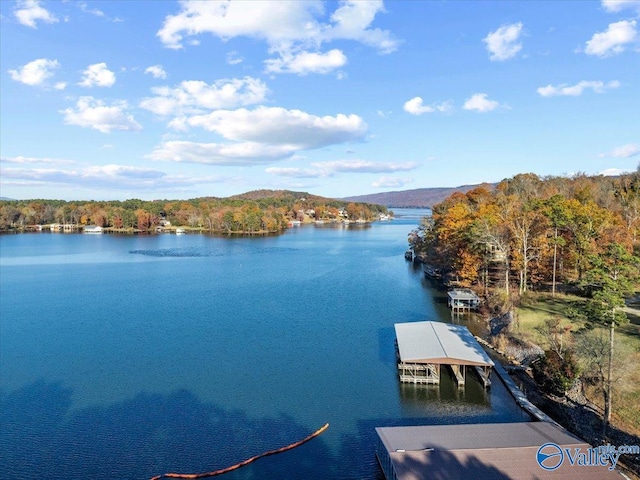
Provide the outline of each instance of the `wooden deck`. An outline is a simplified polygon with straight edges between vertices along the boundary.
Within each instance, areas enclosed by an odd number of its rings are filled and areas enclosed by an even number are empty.
[[[425,384],[439,384],[440,380],[440,365],[434,364],[424,364],[408,363],[398,362],[398,368],[400,381],[404,383]]]

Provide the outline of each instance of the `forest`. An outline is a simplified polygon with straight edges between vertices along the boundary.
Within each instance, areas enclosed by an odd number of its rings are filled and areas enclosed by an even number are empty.
[[[36,225],[67,224],[79,226],[96,225],[113,232],[150,233],[169,225],[174,228],[178,226],[200,231],[229,234],[249,234],[276,233],[285,229],[291,220],[310,221],[319,220],[336,221],[344,218],[369,221],[377,219],[380,213],[387,213],[386,207],[379,205],[349,202],[312,195],[305,192],[261,190],[225,198],[208,197],[186,200],[158,200],[148,201],[136,199],[120,201],[11,200],[0,201],[0,231],[20,231],[33,230]]]
[[[442,202],[433,207],[431,217],[425,218],[420,227],[410,233],[409,242],[415,253],[427,264],[440,271],[447,281],[455,285],[468,286],[475,285],[485,289],[501,285],[506,295],[514,289],[520,294],[532,290],[554,290],[559,282],[588,283],[585,275],[593,266],[594,258],[616,245],[631,255],[638,249],[638,229],[640,225],[640,171],[616,177],[577,175],[570,177],[540,177],[534,174],[520,174],[504,180],[495,186],[480,186],[465,193],[455,193]]]

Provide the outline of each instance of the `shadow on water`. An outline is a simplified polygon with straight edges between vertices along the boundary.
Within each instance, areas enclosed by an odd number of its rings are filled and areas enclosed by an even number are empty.
[[[200,473],[230,466],[254,455],[292,443],[309,435],[312,431],[284,415],[274,418],[251,419],[239,411],[229,411],[202,402],[190,392],[183,390],[166,395],[140,394],[129,400],[104,407],[92,407],[77,411],[71,410],[73,392],[60,384],[39,381],[2,397],[0,403],[0,459],[4,478],[91,479],[148,479],[155,475],[169,472]],[[316,478],[342,478],[336,470],[336,460],[325,441],[319,437],[291,451],[258,460],[253,464],[226,475],[224,479],[269,478],[311,479]]]

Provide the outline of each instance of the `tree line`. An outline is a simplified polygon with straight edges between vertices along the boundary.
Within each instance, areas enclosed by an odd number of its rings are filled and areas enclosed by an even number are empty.
[[[616,177],[577,175],[573,177],[540,177],[534,174],[520,174],[502,181],[494,188],[488,185],[476,188],[466,193],[455,193],[433,208],[431,216],[423,219],[421,226],[409,234],[410,246],[426,263],[441,271],[446,278],[463,286],[502,287],[507,296],[514,290],[521,294],[532,288],[538,289],[546,286],[554,292],[559,281],[585,282],[585,273],[592,267],[592,259],[614,243],[631,254],[637,244],[640,221],[640,171]]]
[[[182,226],[215,233],[276,233],[285,229],[291,220],[311,221],[316,220],[331,220],[339,218],[362,219],[368,221],[376,220],[378,213],[387,213],[386,207],[372,204],[347,202],[316,196],[303,192],[277,191],[259,191],[226,198],[206,197],[187,200],[158,200],[148,201],[136,199],[121,201],[12,200],[0,200],[0,231],[23,231],[37,225],[60,224],[83,225],[95,225],[117,231],[140,232],[152,232],[163,225]]]

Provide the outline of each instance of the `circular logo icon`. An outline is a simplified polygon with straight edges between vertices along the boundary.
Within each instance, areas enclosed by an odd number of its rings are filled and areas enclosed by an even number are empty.
[[[560,467],[563,462],[564,458],[562,450],[556,443],[546,443],[539,448],[537,452],[536,459],[540,467],[548,471],[553,471]]]

